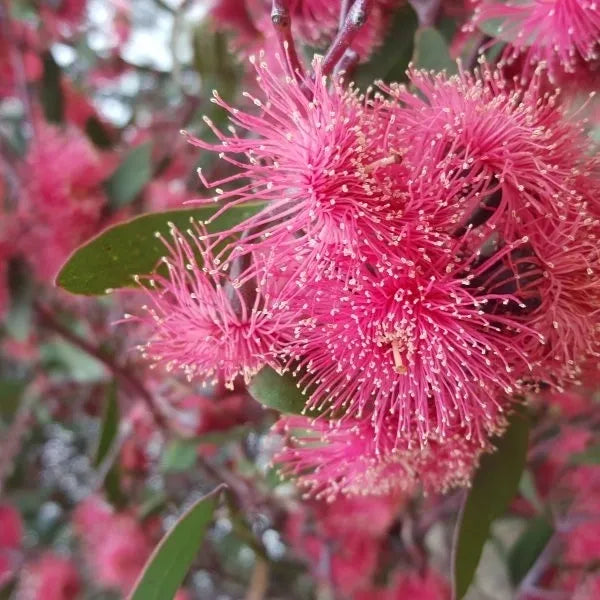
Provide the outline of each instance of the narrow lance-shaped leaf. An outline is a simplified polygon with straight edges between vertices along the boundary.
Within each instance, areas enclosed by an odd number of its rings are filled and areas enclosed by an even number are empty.
[[[219,209],[213,206],[200,208],[169,211],[143,215],[108,228],[97,236],[76,250],[61,269],[56,280],[57,285],[74,294],[93,295],[103,294],[112,289],[135,286],[134,275],[147,275],[153,272],[159,260],[166,252],[164,244],[155,236],[157,231],[168,237],[171,223],[182,229],[189,227],[191,218],[201,222],[210,218]],[[213,232],[226,230],[260,211],[265,204],[255,203],[232,208],[206,226],[207,230]]]
[[[464,597],[471,583],[478,565],[484,545],[489,536],[490,528],[493,521],[504,514],[511,500],[517,491],[526,460],[529,428],[528,419],[522,414],[517,412],[512,415],[508,429],[502,437],[495,441],[496,451],[483,457],[461,511],[455,534],[453,553],[453,577],[454,599],[459,600]]]
[[[208,526],[212,519],[224,486],[220,486],[198,501],[180,518],[174,526],[163,538],[148,560],[134,588],[128,597],[128,600],[172,600],[191,566],[200,548]]]
[[[96,467],[104,460],[116,438],[118,432],[119,420],[119,410],[117,400],[117,392],[116,383],[113,381],[108,387],[104,409],[99,439],[94,461]]]
[[[554,529],[546,516],[541,515],[528,522],[527,526],[512,547],[508,556],[508,569],[513,585],[518,585],[524,578],[548,543],[554,532]]]
[[[132,202],[150,180],[152,176],[152,166],[151,157],[152,145],[148,142],[133,148],[106,182],[105,186],[109,200],[110,207],[113,209],[118,209]]]

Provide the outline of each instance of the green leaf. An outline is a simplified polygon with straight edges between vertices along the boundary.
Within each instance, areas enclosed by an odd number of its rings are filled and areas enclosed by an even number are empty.
[[[302,414],[308,397],[304,395],[297,385],[296,380],[290,373],[278,374],[272,367],[264,366],[252,380],[248,389],[253,398],[265,406],[287,414]]]
[[[106,192],[109,198],[109,202],[111,209],[115,210],[127,205],[132,202],[150,180],[152,176],[152,164],[151,160],[152,144],[147,142],[132,149],[121,163],[105,183]]]
[[[46,120],[50,122],[59,123],[63,121],[64,117],[64,98],[61,85],[61,72],[60,68],[54,59],[50,50],[43,53],[43,73],[39,89],[40,102],[42,106]]]
[[[368,62],[360,66],[354,78],[358,85],[364,88],[372,84],[375,80],[382,79],[388,81],[407,81],[406,72],[412,55],[415,32],[418,25],[417,17],[411,6],[405,5],[396,11],[393,22],[382,46],[372,54]]]
[[[528,469],[524,469],[519,485],[519,493],[540,513],[543,509],[543,505],[536,488],[536,484],[532,472]]]
[[[154,234],[160,232],[167,237],[170,229],[169,222],[182,229],[189,227],[190,217],[199,221],[208,220],[218,209],[212,206],[193,209],[179,210],[147,214],[108,228],[97,236],[76,250],[67,261],[57,276],[57,285],[74,294],[95,295],[103,294],[112,289],[135,286],[133,275],[146,275],[152,273],[161,257],[167,253],[163,244]],[[264,205],[260,202],[230,209],[207,226],[209,232],[223,231],[239,223],[261,210]]]
[[[197,445],[188,443],[184,440],[173,440],[166,448],[161,457],[160,467],[163,472],[180,472],[188,470],[193,467],[197,459]]]
[[[107,381],[107,370],[104,364],[93,356],[84,352],[66,340],[56,338],[40,345],[40,355],[44,368],[53,371],[59,379],[84,383]]]
[[[457,72],[457,65],[450,57],[448,45],[445,39],[441,33],[432,27],[423,27],[418,29],[415,35],[415,39],[414,52],[412,61],[417,68],[438,71],[446,70],[447,73],[454,74]]]
[[[114,143],[109,131],[107,128],[97,116],[93,115],[86,120],[85,127],[85,132],[88,137],[97,148],[104,149],[110,148]]]
[[[19,405],[26,386],[26,381],[15,379],[0,379],[0,417],[11,421]]]
[[[107,455],[115,440],[118,432],[119,420],[119,409],[117,399],[117,391],[116,382],[114,381],[109,385],[103,412],[102,422],[98,445],[93,463],[95,467],[99,466]]]
[[[198,501],[179,519],[175,525],[163,538],[147,562],[133,590],[127,600],[172,600],[183,581],[196,555],[200,548],[206,531],[219,501],[223,486],[219,486],[209,494]]]
[[[464,597],[470,585],[479,562],[484,545],[489,536],[490,528],[493,521],[504,514],[511,500],[517,491],[520,479],[525,466],[528,443],[529,425],[527,418],[522,414],[516,412],[512,415],[506,433],[493,444],[498,448],[494,453],[483,456],[461,511],[456,529],[453,552],[453,576],[454,600],[459,600]]]
[[[583,452],[575,454],[571,457],[570,462],[575,465],[596,465],[600,464],[600,445],[596,445],[588,448]]]
[[[510,577],[512,582],[515,586],[519,584],[534,564],[539,555],[545,547],[552,536],[554,532],[552,525],[545,516],[539,516],[529,521],[525,529],[511,548],[507,561]]]

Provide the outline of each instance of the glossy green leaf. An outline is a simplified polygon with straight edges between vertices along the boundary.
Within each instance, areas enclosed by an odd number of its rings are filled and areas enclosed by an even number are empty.
[[[152,164],[151,160],[152,144],[147,142],[132,149],[121,163],[105,183],[106,190],[109,200],[110,207],[114,210],[127,205],[132,202],[150,180],[152,176]]]
[[[286,414],[301,414],[305,406],[308,396],[302,393],[301,389],[298,388],[296,380],[290,373],[278,374],[272,367],[265,366],[261,370],[252,380],[248,389],[253,398],[265,406]]]
[[[459,600],[464,597],[471,583],[478,565],[484,545],[488,538],[492,521],[503,515],[516,492],[525,466],[528,443],[529,425],[527,418],[522,413],[514,413],[511,418],[508,429],[502,437],[494,441],[497,451],[482,457],[480,465],[475,475],[471,488],[466,496],[456,528],[453,552],[453,577],[454,599]]]
[[[189,227],[190,218],[203,221],[211,217],[217,209],[211,206],[194,209],[178,210],[143,215],[109,228],[76,250],[67,261],[57,276],[57,285],[74,294],[93,295],[103,294],[112,289],[135,286],[134,275],[146,275],[152,273],[161,257],[165,255],[165,246],[154,234],[160,232],[167,237],[170,229],[169,222],[182,229]],[[221,231],[230,228],[256,213],[262,208],[264,204],[255,203],[233,208],[206,226],[209,232]]]
[[[508,568],[511,580],[514,585],[518,585],[527,574],[550,539],[554,532],[552,525],[545,516],[540,516],[529,521],[525,529],[511,548],[508,558]]]
[[[415,39],[414,52],[412,61],[415,67],[428,70],[440,71],[445,70],[448,74],[453,74],[457,72],[457,65],[450,57],[448,45],[445,39],[441,33],[432,27],[423,27],[418,29],[415,35]]]
[[[214,511],[217,507],[223,486],[219,486],[212,492],[195,503],[177,522],[174,526],[163,538],[147,562],[133,590],[127,600],[172,600],[182,583],[200,548],[207,529],[213,517]]]

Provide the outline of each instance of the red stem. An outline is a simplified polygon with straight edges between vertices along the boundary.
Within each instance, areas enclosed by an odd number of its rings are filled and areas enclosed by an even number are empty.
[[[289,0],[273,0],[272,4],[271,19],[275,29],[284,57],[287,61],[289,69],[296,80],[300,83],[304,82],[305,74],[304,69],[299,58],[291,30],[291,15],[289,9]]]
[[[350,9],[343,25],[328,51],[323,61],[322,70],[323,75],[328,75],[332,73],[350,46],[357,34],[367,21],[369,15],[373,6],[374,0],[356,0]]]

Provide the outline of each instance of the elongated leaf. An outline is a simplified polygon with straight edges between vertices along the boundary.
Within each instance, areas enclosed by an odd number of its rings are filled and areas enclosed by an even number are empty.
[[[448,45],[442,34],[432,27],[424,27],[418,29],[415,35],[415,41],[414,52],[412,61],[416,67],[428,70],[440,71],[445,70],[451,74],[457,73],[457,65],[450,57]]]
[[[223,486],[219,486],[212,492],[195,503],[178,521],[175,525],[163,538],[147,562],[133,590],[127,600],[172,600],[183,581],[193,561],[201,546],[206,531],[219,501]]]
[[[132,149],[122,162],[106,182],[106,189],[109,199],[109,203],[112,209],[118,209],[132,202],[150,180],[152,175],[152,170],[151,155],[152,147],[151,143],[144,143]]]
[[[571,457],[571,463],[577,465],[600,465],[600,445],[595,445],[588,448],[583,452],[575,454]]]
[[[39,88],[40,102],[42,106],[46,120],[57,123],[62,122],[64,118],[64,98],[61,86],[61,72],[60,68],[54,59],[50,51],[46,51],[43,55],[43,73]]]
[[[511,549],[508,558],[508,567],[511,580],[514,585],[518,585],[531,568],[542,551],[550,539],[554,531],[552,526],[546,516],[540,516],[531,520]]]
[[[19,405],[24,391],[26,387],[26,381],[19,379],[2,379],[0,381],[0,418],[4,418],[10,421],[11,420]]]
[[[279,375],[275,370],[270,367],[266,366],[253,378],[248,389],[253,398],[265,406],[287,414],[301,414],[305,406],[308,397],[301,392],[297,385],[295,378],[289,373]]]
[[[67,261],[58,274],[56,284],[73,294],[94,295],[103,294],[112,289],[135,286],[133,275],[151,274],[160,258],[165,255],[165,248],[162,242],[154,236],[157,231],[168,237],[170,222],[182,229],[189,227],[190,218],[203,221],[211,217],[217,209],[211,206],[192,209],[146,214],[120,224],[110,227],[76,250]],[[232,208],[206,227],[210,232],[221,231],[233,226],[259,211],[264,205],[257,203]]]
[[[106,459],[117,437],[119,426],[119,410],[117,398],[117,389],[116,382],[113,381],[108,388],[104,409],[100,434],[97,448],[93,463],[95,467],[99,467],[104,459]],[[122,506],[126,503],[127,499],[121,487],[121,468],[116,455],[115,460],[106,474],[104,478],[103,485],[107,498],[111,504],[118,507]]]
[[[489,536],[490,526],[495,519],[503,515],[517,490],[525,464],[528,442],[529,424],[525,416],[516,412],[511,418],[508,429],[502,437],[495,441],[496,451],[483,457],[461,511],[455,534],[453,553],[453,576],[454,600],[461,600],[469,588],[479,562],[484,545]]]
[[[114,381],[109,385],[102,418],[102,422],[98,445],[94,459],[94,466],[98,466],[106,456],[112,445],[118,432],[119,418],[119,410],[117,400],[117,391],[116,384]]]

